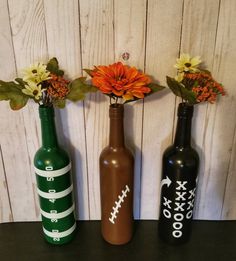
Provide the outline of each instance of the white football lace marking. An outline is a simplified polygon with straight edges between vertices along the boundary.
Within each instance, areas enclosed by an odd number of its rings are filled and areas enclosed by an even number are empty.
[[[115,220],[117,217],[118,212],[119,214],[119,208],[121,208],[121,204],[124,202],[124,198],[127,197],[127,193],[131,191],[130,190],[127,184],[125,187],[125,190],[122,190],[121,193],[123,195],[118,195],[118,200],[119,198],[118,203],[116,200],[115,202],[115,206],[112,207],[113,211],[109,214],[111,214],[111,218],[110,216],[109,221],[113,224],[115,224]]]

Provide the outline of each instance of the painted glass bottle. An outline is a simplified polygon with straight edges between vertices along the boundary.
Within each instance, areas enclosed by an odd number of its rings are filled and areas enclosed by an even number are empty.
[[[125,244],[131,240],[133,232],[133,195],[134,161],[133,155],[125,146],[124,139],[123,118],[124,106],[121,104],[112,104],[109,111],[110,121],[110,128],[109,145],[102,152],[100,156],[100,179],[101,201],[101,229],[103,238],[109,243],[117,245]]]
[[[180,103],[178,109],[178,120],[174,143],[174,144],[165,150],[163,157],[161,189],[160,217],[159,220],[159,233],[161,238],[165,241],[171,244],[179,244],[188,241],[191,231],[191,219],[192,221],[194,203],[196,190],[196,182],[199,163],[199,157],[196,151],[191,146],[191,124],[193,112],[193,106],[190,106],[184,103]]]
[[[58,245],[66,243],[70,241],[75,233],[76,225],[74,211],[73,188],[71,176],[70,172],[71,166],[70,160],[68,155],[64,150],[60,148],[58,144],[54,118],[54,111],[53,107],[48,107],[41,105],[39,108],[39,114],[41,122],[42,142],[42,147],[37,151],[34,159],[34,163],[41,211],[42,223],[44,236],[47,242]]]

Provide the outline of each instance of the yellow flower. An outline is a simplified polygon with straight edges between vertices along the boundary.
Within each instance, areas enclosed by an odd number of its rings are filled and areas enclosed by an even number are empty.
[[[50,79],[49,74],[50,76],[50,72],[46,69],[47,66],[41,63],[37,63],[32,65],[28,68],[24,69],[24,75],[23,80],[28,83],[29,82],[33,82],[37,84],[47,80]]]
[[[197,72],[199,71],[197,67],[201,62],[200,57],[200,56],[193,57],[191,58],[189,54],[181,54],[179,59],[178,57],[177,59],[177,63],[173,66],[178,69],[179,72]]]
[[[183,82],[182,81],[184,77],[184,72],[178,72],[176,76],[175,75],[175,80],[179,82]]]
[[[32,82],[28,82],[28,85],[25,85],[25,89],[22,89],[22,92],[27,95],[33,97],[34,97],[35,100],[39,100],[42,96],[42,92],[45,91],[41,89],[41,85],[39,84],[38,86],[36,83]]]

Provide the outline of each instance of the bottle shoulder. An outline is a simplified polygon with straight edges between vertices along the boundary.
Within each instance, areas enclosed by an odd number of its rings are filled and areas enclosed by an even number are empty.
[[[46,166],[50,166],[52,165],[57,169],[61,168],[69,164],[70,160],[68,153],[60,147],[50,148],[41,147],[36,153],[34,157],[34,163],[35,167],[42,168],[43,168]]]
[[[128,161],[133,162],[134,160],[134,159],[133,155],[131,151],[125,147],[120,147],[114,148],[109,146],[105,148],[104,148],[100,155],[100,162],[106,161],[106,163],[111,162],[117,161],[122,162]]]
[[[179,154],[184,155],[193,155],[197,157],[199,157],[198,154],[198,152],[193,148],[191,146],[187,147],[180,147],[173,145],[170,146],[164,151],[164,155],[167,156]]]
[[[198,165],[199,163],[199,156],[197,152],[194,148],[190,147],[179,148],[172,145],[166,149],[163,155],[163,161],[173,165]]]

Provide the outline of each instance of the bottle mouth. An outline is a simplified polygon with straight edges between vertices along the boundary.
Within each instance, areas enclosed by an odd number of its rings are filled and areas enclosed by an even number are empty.
[[[180,103],[178,107],[178,116],[181,117],[191,117],[193,116],[194,106],[192,105],[187,105],[189,104],[182,102],[184,103]]]
[[[111,104],[109,110],[109,114],[110,118],[123,118],[124,109],[124,105],[122,104]]]

